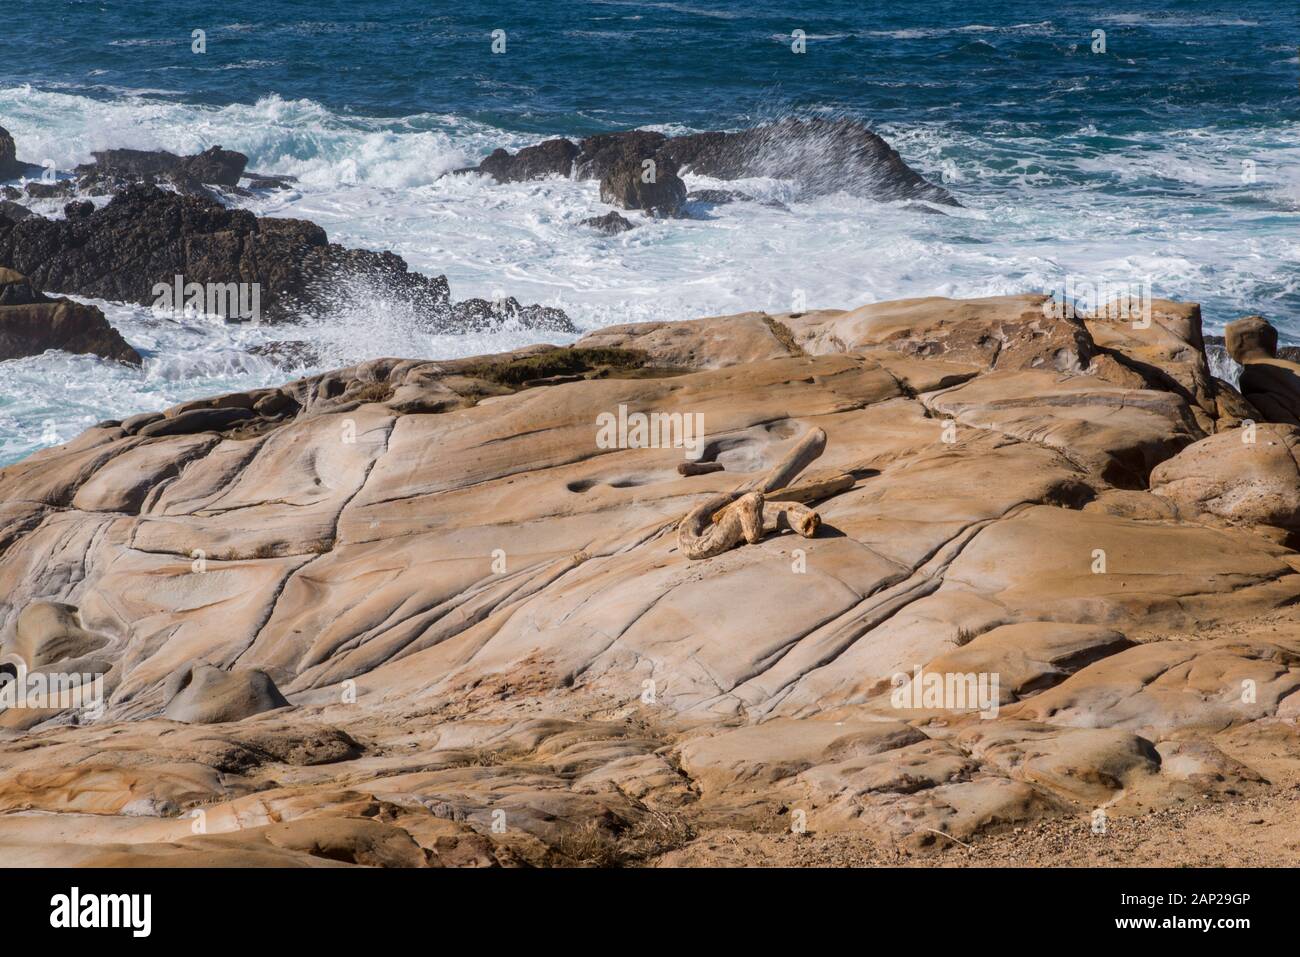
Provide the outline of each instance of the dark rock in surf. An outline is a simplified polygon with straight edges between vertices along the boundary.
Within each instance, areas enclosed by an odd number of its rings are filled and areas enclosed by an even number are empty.
[[[249,353],[265,359],[272,363],[278,368],[286,370],[309,368],[321,364],[321,355],[313,344],[299,340],[287,340],[261,344],[248,349]]]
[[[580,225],[587,226],[609,235],[616,235],[633,229],[636,225],[615,211],[612,211],[602,216],[588,218],[581,221]]]
[[[289,321],[304,313],[333,312],[341,301],[361,308],[374,299],[397,302],[411,311],[417,325],[436,331],[460,331],[465,311],[451,301],[446,278],[411,272],[403,259],[393,253],[351,249],[329,242],[322,227],[304,220],[258,217],[248,211],[229,209],[208,198],[178,195],[155,186],[137,184],[127,187],[102,208],[75,218],[52,220],[36,217],[15,223],[0,218],[0,265],[28,275],[41,289],[152,306],[159,299],[155,286],[173,284],[178,275],[185,283],[258,285],[261,319],[270,322]],[[547,330],[574,330],[560,309],[519,306],[511,317]]]
[[[514,297],[507,297],[497,302],[475,298],[454,303],[451,308],[451,321],[456,329],[466,331],[483,331],[506,326],[553,331],[573,331],[573,327],[565,313],[557,308],[538,305],[522,306]]]
[[[724,205],[741,201],[753,201],[753,197],[738,191],[715,189],[703,189],[689,192],[686,197],[687,201],[701,203],[709,205]]]
[[[78,166],[75,171],[78,176],[78,188],[93,195],[104,195],[116,192],[134,183],[166,184],[187,195],[206,196],[211,194],[208,185],[231,189],[236,188],[248,162],[244,154],[215,146],[199,154],[183,156],[165,151],[146,151],[131,149],[112,149],[93,153],[94,162]]]
[[[856,120],[789,119],[739,132],[709,132],[673,137],[654,131],[635,130],[591,136],[580,141],[574,166],[578,179],[605,179],[615,168],[654,160],[659,165],[727,181],[756,175],[794,181],[806,194],[817,195],[842,190],[871,198],[889,200],[911,199],[960,206],[946,189],[932,183],[910,168],[886,141]]]
[[[643,160],[625,158],[612,165],[600,180],[601,201],[627,209],[642,209],[661,216],[676,216],[687,196],[685,184],[678,175],[676,164],[670,160],[651,158]]]
[[[478,171],[488,174],[501,183],[524,181],[544,178],[555,175],[567,177],[571,174],[573,163],[578,154],[578,147],[568,139],[559,138],[545,141],[535,146],[525,148],[513,155],[503,149],[497,149],[479,165]]]
[[[632,162],[639,164],[644,160],[655,158],[668,139],[664,134],[645,130],[634,130],[618,133],[598,134],[581,140],[576,169],[580,179],[603,179],[617,166]]]
[[[20,177],[32,177],[42,174],[41,167],[19,160],[16,155],[16,144],[11,134],[4,128],[0,126],[0,180],[16,179]]]
[[[64,180],[55,182],[37,181],[27,183],[24,188],[27,196],[36,199],[58,198],[65,197],[71,194],[73,186],[70,181]]]
[[[789,120],[734,133],[703,133],[672,138],[659,150],[692,173],[722,179],[763,176],[794,181],[812,195],[843,190],[880,199],[922,199],[957,206],[955,199],[941,187],[931,184],[908,166],[886,141],[862,124],[851,120]]]
[[[30,209],[8,199],[0,200],[0,219],[6,220],[10,222],[18,222],[28,218],[34,215]]]

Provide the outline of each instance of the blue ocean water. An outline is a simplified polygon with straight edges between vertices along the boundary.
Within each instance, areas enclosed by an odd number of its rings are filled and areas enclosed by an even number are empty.
[[[1150,281],[1156,295],[1202,302],[1210,330],[1245,313],[1262,313],[1300,341],[1300,7],[1263,0],[1158,3],[911,0],[900,4],[586,0],[555,2],[264,0],[37,0],[7,12],[0,38],[0,123],[16,136],[21,158],[69,167],[106,146],[198,150],[217,143],[250,154],[250,168],[299,176],[293,192],[242,202],[259,213],[313,218],[338,242],[397,251],[419,269],[448,275],[456,297],[499,294],[561,305],[585,328],[640,319],[678,319],[750,309],[787,310],[797,289],[811,307],[846,307],[909,295],[975,296],[1058,288],[1064,275]],[[475,162],[497,145],[514,149],[544,137],[646,126],[671,132],[741,127],[790,115],[851,116],[872,124],[922,173],[947,185],[964,207],[944,217],[842,195],[803,200],[784,182],[746,181],[746,193],[788,201],[788,212],[746,202],[719,208],[704,219],[647,223],[615,240],[595,235],[577,222],[603,210],[594,184],[553,181],[502,186],[444,172]],[[310,338],[327,366],[379,354],[451,355],[508,347],[536,338],[527,332],[434,338],[413,333],[398,309],[360,296],[303,330],[253,330],[158,319],[135,307],[99,304],[148,361],[142,372],[57,354],[0,364],[0,464],[103,418],[154,408],[191,396],[283,380],[287,374],[247,350],[268,338]],[[193,53],[194,30],[205,31],[206,52]],[[806,36],[806,53],[791,50],[796,29]],[[504,31],[505,52],[492,53],[497,30]]]

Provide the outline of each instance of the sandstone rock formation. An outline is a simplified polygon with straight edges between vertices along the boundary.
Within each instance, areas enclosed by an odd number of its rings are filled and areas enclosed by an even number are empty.
[[[930,183],[909,167],[885,141],[862,124],[851,120],[789,119],[739,132],[709,132],[671,137],[655,131],[640,130],[592,135],[575,144],[566,139],[552,139],[512,155],[499,148],[477,168],[504,183],[553,175],[568,176],[571,168],[578,178],[604,180],[619,167],[638,167],[648,158],[663,170],[684,171],[726,180],[760,176],[794,181],[804,192],[814,195],[842,190],[884,200],[921,200],[947,205],[959,205],[947,190]]]
[[[1185,448],[1177,455],[1158,465],[1151,474],[1151,491],[1193,515],[1204,512],[1236,524],[1273,526],[1300,532],[1300,469],[1295,450],[1300,438],[1300,429],[1291,425],[1266,423],[1250,428],[1233,430],[1210,436]]]
[[[0,360],[41,354],[50,349],[89,354],[137,365],[141,363],[141,357],[108,322],[100,309],[67,299],[46,296],[27,278],[10,269],[0,268]]]
[[[1263,317],[1251,316],[1228,324],[1225,330],[1226,347],[1230,357],[1244,367],[1239,382],[1242,395],[1269,421],[1300,425],[1300,363],[1278,358],[1278,338],[1276,330]]]
[[[290,705],[267,674],[259,669],[222,670],[206,663],[180,669],[169,679],[164,691],[168,701],[163,713],[166,718],[187,723],[210,724],[236,721]]]
[[[37,216],[16,223],[0,217],[0,265],[24,273],[45,290],[149,305],[157,301],[156,284],[173,284],[179,275],[185,284],[258,284],[261,320],[272,322],[291,320],[304,312],[332,311],[340,300],[360,308],[375,297],[407,303],[420,324],[434,331],[486,329],[510,320],[537,329],[573,331],[562,310],[540,306],[451,301],[447,279],[410,272],[405,261],[393,253],[350,249],[328,242],[324,229],[303,219],[260,218],[247,211],[229,209],[208,198],[181,195],[148,185],[131,185],[96,212],[56,221]]]
[[[762,853],[782,834],[861,835],[890,855],[972,849],[1036,822],[1123,819],[1165,809],[1287,795],[1300,780],[1300,555],[1290,546],[1297,489],[1292,429],[1261,425],[1252,451],[1198,355],[1199,314],[1175,303],[1153,303],[1160,329],[1110,329],[1103,318],[1056,315],[1039,296],[959,301],[931,299],[775,317],[759,314],[599,330],[570,348],[540,347],[456,361],[385,360],[99,426],[0,472],[0,639],[38,626],[46,669],[99,661],[108,699],[100,718],[66,710],[0,713],[0,854],[18,863],[364,865],[629,864],[707,860],[717,833]],[[787,531],[693,561],[678,544],[682,516],[773,471],[811,433],[825,448],[798,481],[820,484],[820,528],[809,539]],[[671,440],[687,416],[703,418],[702,471]],[[225,709],[229,687],[245,701],[256,672],[274,710]],[[602,413],[628,425],[618,442],[598,440]],[[245,713],[250,716],[196,727],[173,718]]]

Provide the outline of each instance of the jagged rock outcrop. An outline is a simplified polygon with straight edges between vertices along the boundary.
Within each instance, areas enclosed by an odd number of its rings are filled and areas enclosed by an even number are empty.
[[[387,298],[409,306],[417,322],[433,331],[481,330],[512,320],[527,328],[572,331],[572,325],[561,310],[542,306],[521,306],[513,300],[489,304],[452,302],[446,279],[411,272],[402,258],[390,252],[349,249],[329,241],[323,228],[304,220],[258,217],[247,211],[227,208],[208,198],[181,195],[148,185],[132,185],[119,192],[106,206],[93,212],[57,221],[36,217],[14,223],[0,218],[0,265],[30,276],[43,290],[150,305],[158,301],[157,284],[172,286],[180,275],[184,283],[225,288],[232,284],[257,285],[261,320],[271,322],[289,321],[302,314],[332,314],[342,302],[359,309],[371,298]],[[251,288],[243,301],[252,301]]]
[[[578,147],[569,140],[560,138],[546,141],[538,145],[522,149],[513,155],[503,149],[497,149],[479,164],[478,170],[492,176],[499,182],[505,183],[545,178],[549,176],[567,177],[571,173],[573,164],[578,154]]]
[[[15,179],[25,176],[32,176],[41,174],[41,167],[17,159],[16,143],[11,134],[4,128],[0,126],[0,180]]]
[[[677,174],[676,164],[670,161],[650,160],[645,163],[632,159],[623,159],[610,167],[600,179],[600,197],[602,201],[627,209],[642,209],[657,215],[672,216],[678,213],[687,195],[685,184]]]
[[[12,222],[17,222],[29,218],[34,215],[30,210],[23,206],[10,200],[0,200],[0,219],[4,219]]]
[[[65,298],[45,296],[27,277],[9,269],[0,268],[0,360],[36,355],[52,349],[75,353],[90,354],[135,365],[141,365],[141,357],[108,322],[100,309]]]
[[[634,229],[636,225],[614,210],[602,216],[588,218],[581,221],[581,225],[588,226],[608,235],[615,235]]]
[[[814,195],[842,190],[883,200],[920,200],[948,205],[959,205],[947,190],[929,182],[909,167],[885,140],[856,120],[788,119],[740,132],[709,132],[671,137],[655,131],[639,130],[593,135],[576,144],[564,139],[549,140],[513,155],[498,149],[477,168],[505,183],[557,174],[567,175],[571,166],[578,178],[604,180],[620,168],[641,167],[644,160],[652,160],[663,170],[682,171],[728,180],[760,176],[794,181],[807,193]]]
[[[167,184],[184,194],[207,197],[212,194],[204,187],[211,185],[229,188],[235,188],[244,174],[248,159],[243,153],[223,149],[219,144],[199,154],[183,156],[164,151],[146,151],[131,149],[111,149],[92,153],[95,162],[78,166],[74,171],[77,176],[77,189],[92,195],[104,195],[116,192],[132,184]]]
[[[1286,793],[1300,780],[1300,557],[1276,508],[1300,497],[1286,462],[1292,433],[1260,426],[1253,452],[1198,372],[1192,309],[1160,302],[1150,339],[1043,308],[1047,297],[1008,296],[967,302],[933,299],[785,316],[757,314],[601,330],[576,344],[450,361],[385,360],[99,426],[0,471],[0,639],[39,603],[55,603],[98,643],[89,654],[107,668],[105,714],[0,712],[0,845],[9,861],[183,863],[207,852],[238,863],[320,863],[310,848],[329,846],[345,863],[612,864],[707,858],[716,831],[759,851],[797,819],[822,838],[852,831],[895,853],[946,850],[1041,821],[1079,821]],[[681,517],[788,462],[799,442],[825,434],[821,453],[798,480],[820,488],[813,537],[769,530],[747,545],[692,559],[681,548]],[[220,684],[260,670],[290,706],[196,729],[167,718],[177,678],[201,660]],[[206,835],[189,832],[191,811],[205,812]],[[203,708],[222,699],[186,689]]]

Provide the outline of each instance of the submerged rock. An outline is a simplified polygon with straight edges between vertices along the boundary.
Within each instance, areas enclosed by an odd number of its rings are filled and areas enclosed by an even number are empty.
[[[633,229],[636,225],[615,211],[611,211],[603,216],[593,217],[582,220],[580,225],[587,226],[609,235],[616,235]]]

